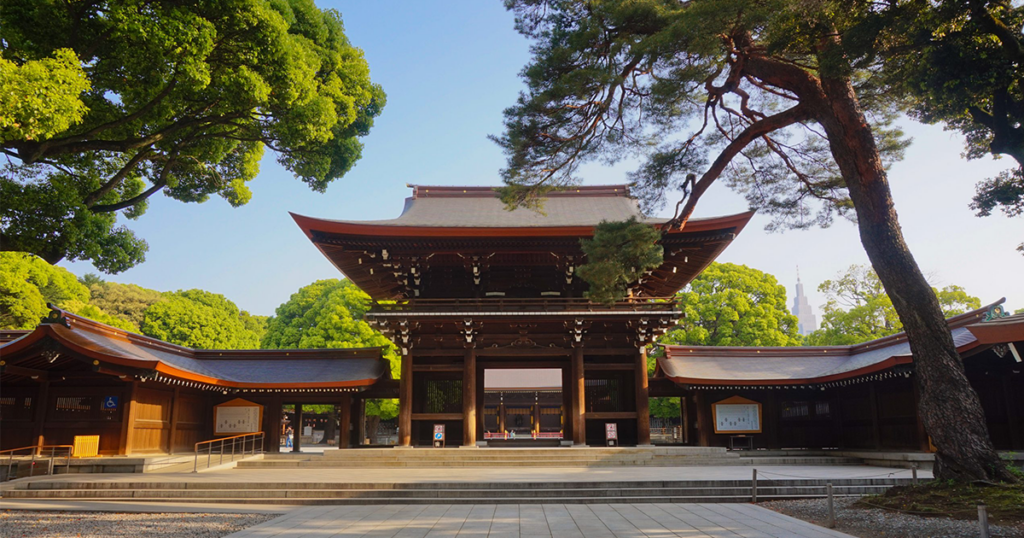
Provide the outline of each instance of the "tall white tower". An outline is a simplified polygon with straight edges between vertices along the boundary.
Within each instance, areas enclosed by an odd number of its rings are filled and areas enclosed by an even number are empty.
[[[799,271],[797,267],[797,276],[796,293],[792,310],[792,314],[798,318],[798,332],[803,335],[809,334],[817,329],[817,322],[816,317],[812,310],[804,293],[803,286],[800,280]]]

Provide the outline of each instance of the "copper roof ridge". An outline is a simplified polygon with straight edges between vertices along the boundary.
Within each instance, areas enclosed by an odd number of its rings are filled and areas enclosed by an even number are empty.
[[[497,190],[503,186],[486,186],[430,185],[408,184],[406,185],[413,190],[412,198],[417,199],[439,197],[497,197]],[[629,184],[610,184],[608,185],[581,185],[560,187],[544,194],[544,197],[553,196],[571,196],[577,194],[582,194],[590,196],[600,195],[609,196],[629,196]]]

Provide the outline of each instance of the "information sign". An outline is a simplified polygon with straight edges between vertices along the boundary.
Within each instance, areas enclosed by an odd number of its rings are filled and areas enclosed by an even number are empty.
[[[606,440],[617,440],[617,423],[606,423],[605,426]]]
[[[263,407],[258,404],[241,399],[236,399],[214,407],[215,436],[251,433],[255,433],[261,431]]]
[[[103,398],[102,406],[103,411],[116,411],[118,407],[119,400],[119,396],[107,396]]]
[[[434,424],[433,432],[433,446],[436,448],[440,448],[444,446],[445,440],[445,429],[444,424]]]
[[[761,422],[761,403],[736,396],[712,404],[712,409],[715,433],[732,434],[761,433],[762,429]]]

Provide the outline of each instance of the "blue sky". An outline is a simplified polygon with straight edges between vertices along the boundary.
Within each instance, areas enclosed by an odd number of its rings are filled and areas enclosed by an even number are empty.
[[[318,2],[318,6],[341,11],[351,42],[365,51],[374,81],[384,86],[389,102],[366,139],[363,157],[346,177],[336,181],[325,194],[314,193],[276,164],[269,152],[259,175],[251,184],[254,195],[250,204],[236,210],[217,197],[203,204],[185,204],[157,195],[145,216],[127,224],[150,243],[146,263],[108,279],[160,290],[199,288],[222,294],[250,312],[269,316],[298,289],[318,279],[337,278],[341,275],[304,237],[287,212],[334,219],[383,219],[397,217],[409,192],[405,184],[498,185],[504,156],[486,135],[501,133],[502,110],[513,103],[522,85],[517,74],[529,59],[528,42],[514,31],[512,18],[497,0],[433,2],[360,1]],[[889,175],[899,217],[911,250],[934,285],[959,284],[986,303],[1005,296],[1011,308],[1024,308],[1024,257],[1013,250],[1024,238],[1024,219],[995,216],[977,219],[967,206],[977,181],[1010,166],[1010,160],[964,161],[959,135],[906,120],[903,126],[915,140],[904,160],[893,167]],[[766,233],[767,218],[758,215],[718,260],[745,264],[776,275],[788,289],[791,303],[798,267],[812,306],[817,310],[823,299],[815,287],[850,265],[868,263],[854,226],[842,220],[828,229]],[[719,183],[702,198],[697,216],[729,214],[746,210],[746,201]],[[587,167],[584,176],[588,184],[623,183],[629,165]],[[62,263],[78,275],[97,271],[87,262]]]

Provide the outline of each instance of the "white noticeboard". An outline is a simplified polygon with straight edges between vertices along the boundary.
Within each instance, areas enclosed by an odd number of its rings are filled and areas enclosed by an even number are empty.
[[[221,407],[216,407],[215,426],[215,432],[217,435],[224,434],[235,434],[254,433],[260,431],[260,406],[223,406]]]
[[[734,397],[714,404],[713,409],[715,433],[737,434],[744,433],[758,433],[762,432],[761,419],[761,408],[759,403],[738,397]]]

